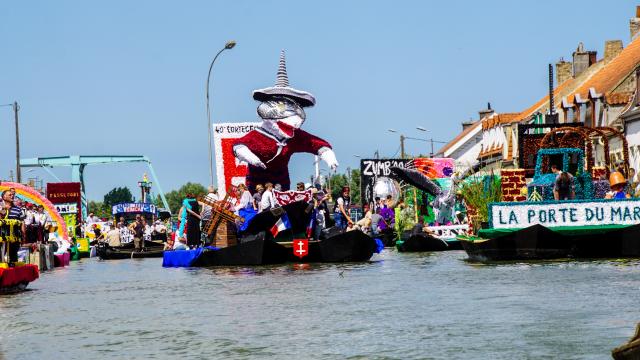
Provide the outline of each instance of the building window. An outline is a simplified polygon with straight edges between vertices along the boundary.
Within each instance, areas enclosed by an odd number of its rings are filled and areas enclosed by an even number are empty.
[[[585,109],[584,126],[587,126],[592,127],[594,123],[595,116],[594,111],[594,104],[593,100],[590,100],[589,102],[585,104]]]

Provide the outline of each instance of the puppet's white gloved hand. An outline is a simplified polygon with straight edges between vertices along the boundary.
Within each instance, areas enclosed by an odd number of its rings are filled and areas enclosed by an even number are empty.
[[[245,145],[237,145],[233,147],[234,154],[240,161],[244,161],[251,165],[262,168],[262,169],[266,169],[266,165]]]
[[[320,157],[331,169],[335,171],[339,164],[338,163],[335,154],[331,148],[325,147],[323,147],[319,149],[318,154]]]

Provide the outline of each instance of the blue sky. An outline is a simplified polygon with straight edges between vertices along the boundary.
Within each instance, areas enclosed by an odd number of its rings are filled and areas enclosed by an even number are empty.
[[[353,153],[366,157],[378,150],[382,156],[394,156],[399,148],[398,135],[387,132],[392,127],[408,135],[447,141],[459,133],[461,122],[474,117],[489,101],[498,112],[522,111],[547,92],[547,64],[563,57],[568,60],[579,41],[602,57],[605,39],[621,39],[629,43],[629,20],[635,13],[635,1],[540,1],[536,2],[478,1],[332,1],[312,2],[290,1],[100,1],[5,1],[0,17],[0,104],[18,101],[21,106],[21,151],[23,157],[81,154],[143,154],[151,157],[165,192],[189,181],[208,184],[207,145],[204,88],[209,62],[226,41],[233,38],[239,44],[219,58],[213,71],[213,122],[256,121],[252,90],[274,84],[280,48],[285,49],[291,86],[314,93],[318,105],[308,110],[304,129],[328,140],[334,147],[343,171],[360,165]],[[87,167],[85,174],[88,198],[99,199],[112,187],[127,185],[133,190],[146,168],[141,164]],[[0,108],[0,178],[6,178],[15,164],[12,109]],[[292,181],[308,179],[313,170],[312,155],[299,154],[291,162]],[[407,153],[429,153],[426,143],[407,140]],[[55,181],[40,169],[25,175]],[[54,170],[62,180],[70,180],[69,168]],[[416,125],[431,129],[429,134],[416,132]]]

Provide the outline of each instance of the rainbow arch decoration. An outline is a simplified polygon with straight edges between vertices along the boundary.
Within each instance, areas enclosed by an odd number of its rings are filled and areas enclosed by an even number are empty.
[[[20,198],[38,205],[42,205],[44,209],[50,217],[57,225],[58,230],[57,231],[58,236],[62,239],[68,240],[69,238],[67,228],[64,220],[58,212],[53,204],[45,197],[34,189],[23,184],[11,182],[0,182],[0,193],[11,188],[15,189],[16,193]]]

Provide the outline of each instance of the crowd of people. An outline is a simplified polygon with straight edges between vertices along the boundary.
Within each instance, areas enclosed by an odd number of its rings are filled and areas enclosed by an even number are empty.
[[[56,226],[45,211],[43,206],[24,201],[16,196],[16,192],[13,187],[2,192],[0,202],[0,219],[13,220],[19,220],[20,224],[18,228],[10,229],[6,226],[1,230],[8,233],[1,236],[8,236],[10,232],[17,240],[6,243],[8,253],[9,257],[8,261],[11,266],[17,261],[18,251],[23,244],[35,244],[48,241],[50,232],[57,230]]]
[[[128,224],[122,216],[112,221],[107,222],[108,231],[103,233],[97,223],[101,220],[93,217],[93,214],[89,214],[87,222],[94,234],[94,238],[98,241],[105,240],[109,246],[120,246],[125,243],[133,242],[135,251],[144,251],[145,247],[145,241],[158,240],[166,241],[168,233],[168,229],[165,223],[158,219],[154,219],[150,222],[142,215],[136,213],[135,219]]]

